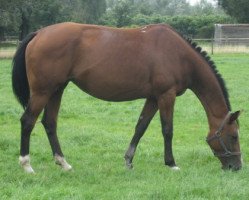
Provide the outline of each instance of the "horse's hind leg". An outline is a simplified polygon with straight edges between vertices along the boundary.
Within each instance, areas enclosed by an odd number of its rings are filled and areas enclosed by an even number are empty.
[[[21,144],[19,161],[24,170],[29,173],[33,173],[34,172],[30,164],[29,150],[30,142],[30,135],[32,131],[36,121],[39,115],[43,109],[47,102],[48,98],[48,96],[44,95],[39,95],[33,94],[25,111],[22,117],[21,118]]]
[[[156,100],[152,99],[147,99],[146,101],[143,109],[138,120],[135,130],[135,133],[130,143],[130,145],[125,155],[126,166],[130,169],[133,167],[132,164],[132,162],[136,149],[138,143],[141,138],[146,130],[149,124],[156,112],[157,112],[158,108]]]
[[[56,164],[59,164],[64,170],[68,170],[72,169],[71,165],[68,164],[64,158],[59,142],[57,135],[57,122],[58,112],[60,107],[61,99],[63,92],[64,88],[63,88],[54,93],[50,98],[45,108],[44,113],[42,120],[42,124],[43,124],[47,134],[52,150],[55,160]]]

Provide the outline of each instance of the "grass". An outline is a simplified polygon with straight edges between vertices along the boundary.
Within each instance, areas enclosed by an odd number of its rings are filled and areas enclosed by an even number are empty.
[[[198,42],[199,45],[206,51],[210,54],[213,52],[213,54],[240,54],[244,53],[248,54],[249,52],[249,46],[243,45],[215,45],[214,43],[213,50],[212,49],[212,44],[210,43],[205,43],[203,44]]]
[[[205,113],[197,98],[189,91],[177,99],[174,118],[174,132],[173,148],[176,161],[181,170],[176,172],[164,166],[163,161],[163,143],[158,114],[154,118],[138,147],[134,160],[134,170],[127,170],[124,165],[123,156],[132,136],[135,125],[144,101],[140,100],[131,102],[115,103],[106,102],[93,98],[82,92],[73,84],[69,84],[65,92],[60,112],[58,130],[62,148],[68,162],[73,166],[74,170],[70,172],[65,172],[55,165],[52,158],[50,147],[41,123],[37,122],[31,138],[31,162],[36,174],[32,175],[25,174],[18,164],[20,136],[20,128],[19,119],[23,111],[14,98],[11,89],[11,59],[0,59],[0,130],[1,134],[0,143],[0,199],[146,199],[241,199],[249,199],[249,183],[248,179],[249,167],[248,163],[249,119],[248,107],[249,91],[249,54],[217,54],[213,58],[225,80],[229,90],[231,103],[234,110],[245,109],[240,119],[241,128],[241,149],[244,161],[243,169],[238,172],[222,171],[218,160],[214,157],[205,140],[208,129]]]

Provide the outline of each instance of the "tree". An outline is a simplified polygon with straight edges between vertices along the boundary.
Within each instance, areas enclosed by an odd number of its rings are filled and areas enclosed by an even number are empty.
[[[249,5],[248,0],[218,0],[218,4],[227,12],[227,14],[231,15],[231,16],[236,18],[240,23],[249,23]]]
[[[209,2],[205,0],[200,0],[196,5],[192,6],[192,9],[191,10],[192,14],[197,15],[203,15],[203,14],[207,15],[211,15],[215,14],[216,15],[220,14],[224,14],[224,11],[218,7],[215,9],[213,5]]]
[[[4,40],[5,33],[7,29],[8,29],[10,25],[12,20],[11,19],[11,13],[8,11],[11,9],[12,1],[0,0],[0,6],[1,4],[0,9],[0,40]]]
[[[98,24],[99,20],[100,17],[105,13],[106,9],[106,1],[104,0],[82,0],[83,19],[84,22],[90,24]]]
[[[59,21],[60,13],[60,8],[61,8],[59,0],[42,0],[44,1],[36,0],[21,0],[17,1],[13,0],[0,0],[2,11],[1,9],[0,16],[0,36],[4,37],[3,36],[5,32],[14,32],[14,33],[18,32],[19,38],[21,40],[30,32],[39,28]]]
[[[30,32],[52,24],[67,21],[72,21],[82,23],[100,24],[119,27],[148,24],[152,23],[169,23],[184,33],[192,35],[198,35],[197,29],[207,32],[206,30],[212,30],[212,24],[204,22],[205,15],[214,16],[223,16],[227,17],[221,9],[205,1],[207,0],[201,0],[200,3],[194,6],[190,6],[187,0],[41,0],[0,0],[0,39],[4,38],[4,34],[13,35],[19,35],[20,39],[24,37]],[[232,8],[240,2],[245,2],[249,0],[215,0],[220,2],[224,7],[228,7],[228,5]],[[193,16],[200,19],[197,24],[188,18],[188,15]],[[239,4],[240,9],[248,8],[248,4]],[[243,16],[249,17],[246,12]],[[239,11],[239,15],[244,12]],[[230,3],[232,2],[236,3],[234,5]]]
[[[155,0],[151,2],[151,3],[153,7],[154,5],[155,11],[157,14],[166,15],[171,15],[169,16],[176,15],[185,15],[189,14],[189,10],[190,6],[188,2],[185,0]]]
[[[19,40],[22,40],[30,31],[31,24],[30,22],[30,18],[33,11],[33,7],[32,3],[34,3],[31,1],[19,1],[20,4],[17,7],[17,8],[19,12],[21,21],[20,26],[20,31]]]
[[[0,9],[0,41],[4,39],[5,30],[10,21],[9,13],[4,10]]]
[[[188,15],[189,13],[189,9],[190,7],[189,2],[188,4],[186,0],[171,0],[168,6],[166,13],[168,15]]]
[[[84,23],[98,23],[100,18],[106,10],[106,0],[40,0],[0,0],[0,39],[4,38],[5,33],[9,34],[11,32],[19,35],[19,39],[21,40],[30,32],[55,23],[66,21],[72,21]]]
[[[117,27],[121,27],[130,25],[130,23],[135,12],[134,1],[132,0],[118,0],[114,7],[113,8],[112,13],[113,11],[113,16],[116,20],[116,25]]]

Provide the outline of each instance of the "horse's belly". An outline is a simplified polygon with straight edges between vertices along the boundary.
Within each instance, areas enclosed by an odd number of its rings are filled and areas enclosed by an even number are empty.
[[[145,98],[149,96],[150,96],[151,90],[151,86],[149,83],[141,82],[137,80],[119,80],[117,77],[112,79],[106,77],[104,78],[94,79],[88,78],[74,81],[76,85],[89,94],[97,98],[109,101],[127,101],[141,98]]]
[[[133,100],[141,98],[145,98],[149,96],[150,94],[150,87],[149,85],[141,87],[130,86],[130,87],[127,85],[117,85],[113,86],[105,85],[100,85],[96,84],[93,86],[88,87],[85,91],[89,94],[97,98],[109,101],[126,101]]]

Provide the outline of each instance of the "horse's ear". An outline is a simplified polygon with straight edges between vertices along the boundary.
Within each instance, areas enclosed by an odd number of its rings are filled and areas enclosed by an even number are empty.
[[[232,112],[229,118],[229,124],[230,124],[236,120],[237,120],[239,116],[241,113],[240,109],[239,111],[237,111],[233,113]]]

